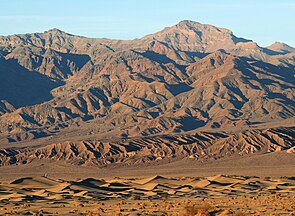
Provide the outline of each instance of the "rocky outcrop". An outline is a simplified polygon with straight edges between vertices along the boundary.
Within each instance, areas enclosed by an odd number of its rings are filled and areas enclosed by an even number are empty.
[[[29,142],[37,139],[71,137],[71,141],[82,140],[89,136],[96,139],[103,137],[131,137],[181,133],[194,133],[201,130],[245,130],[272,127],[273,123],[283,126],[290,125],[295,115],[294,100],[295,76],[295,63],[292,49],[286,45],[279,44],[266,48],[259,47],[256,43],[236,36],[229,30],[191,21],[182,21],[176,25],[139,39],[126,41],[103,39],[94,39],[76,36],[54,29],[41,33],[5,36],[0,37],[0,143]],[[74,136],[70,135],[73,131],[77,131]],[[283,53],[283,49],[289,51]]]
[[[47,145],[24,148],[12,148],[0,149],[0,165],[23,164],[30,163],[37,160],[62,160],[72,164],[98,166],[142,164],[147,162],[177,160],[185,158],[202,161],[217,160],[232,157],[251,156],[255,154],[265,154],[278,151],[285,151],[290,154],[294,151],[295,127],[291,128],[279,128],[263,130],[255,130],[242,132],[233,134],[221,133],[199,133],[188,135],[172,135],[158,136],[143,138],[126,139],[115,141],[106,142],[94,141],[66,142]]]

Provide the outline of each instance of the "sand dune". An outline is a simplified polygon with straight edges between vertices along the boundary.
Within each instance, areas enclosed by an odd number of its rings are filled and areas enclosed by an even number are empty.
[[[41,188],[55,186],[59,183],[58,182],[54,180],[43,177],[38,177],[40,178],[24,178],[18,179],[12,182],[11,183],[11,184],[15,184],[24,187],[32,187],[32,186],[36,188]]]
[[[178,215],[185,215],[190,207],[201,205],[212,206],[206,210],[214,215],[232,215],[239,212],[254,214],[259,215],[262,213],[265,215],[276,214],[295,214],[295,208],[294,202],[295,192],[295,177],[271,178],[263,178],[247,176],[236,176],[216,175],[216,176],[197,178],[193,177],[171,178],[163,176],[155,176],[147,178],[122,178],[100,179],[89,178],[84,180],[74,181],[57,180],[46,177],[32,177],[22,178],[9,182],[1,182],[0,187],[0,205],[1,213],[20,214],[32,215],[39,212],[45,215],[53,215],[57,212],[62,215],[95,215],[115,215],[120,213],[123,215],[135,215],[144,214],[157,215],[161,214]]]

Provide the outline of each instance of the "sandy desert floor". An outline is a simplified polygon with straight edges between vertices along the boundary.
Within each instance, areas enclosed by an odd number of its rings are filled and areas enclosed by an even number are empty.
[[[1,215],[115,215],[249,215],[295,215],[295,177],[272,178],[268,177],[264,178],[252,176],[231,176],[217,175],[210,177],[203,177],[199,178],[193,177],[173,178],[160,176],[156,176],[145,178],[121,178],[99,179],[89,178],[81,180],[71,181],[58,179],[54,179],[47,177],[30,177],[17,179],[13,181],[2,181],[0,185],[0,209]]]
[[[149,164],[145,166],[121,167],[109,167],[103,168],[84,166],[75,166],[62,161],[41,161],[28,164],[0,167],[0,215],[132,215],[245,215],[295,215],[295,159],[293,155],[282,152],[276,152],[271,154],[215,161],[203,163],[189,159],[160,164]],[[45,173],[47,177],[43,177]]]

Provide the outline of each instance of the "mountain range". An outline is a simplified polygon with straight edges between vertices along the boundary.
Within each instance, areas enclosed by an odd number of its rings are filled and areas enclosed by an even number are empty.
[[[294,154],[295,90],[295,48],[283,43],[277,42],[267,47],[262,47],[253,41],[235,36],[231,30],[186,20],[156,33],[132,40],[114,40],[103,38],[90,38],[72,35],[57,29],[53,29],[40,33],[0,36],[0,148],[0,165],[24,163],[37,159],[65,160],[74,163],[103,165],[113,163],[154,161],[159,159],[191,157],[200,160],[215,159],[237,155],[283,151]]]

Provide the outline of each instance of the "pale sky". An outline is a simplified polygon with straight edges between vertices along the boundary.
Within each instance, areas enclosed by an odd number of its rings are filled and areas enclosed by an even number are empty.
[[[142,37],[147,34],[154,33],[161,30],[165,27],[173,25],[182,20],[191,20],[226,28],[232,30],[236,36],[253,40],[262,46],[266,46],[276,41],[284,42],[295,47],[295,0],[223,0],[177,0],[82,0],[0,0],[1,13],[0,16],[0,35],[8,35],[12,34],[40,32],[53,28],[57,28],[72,34],[80,35],[99,38],[103,37],[115,39],[132,39]]]

